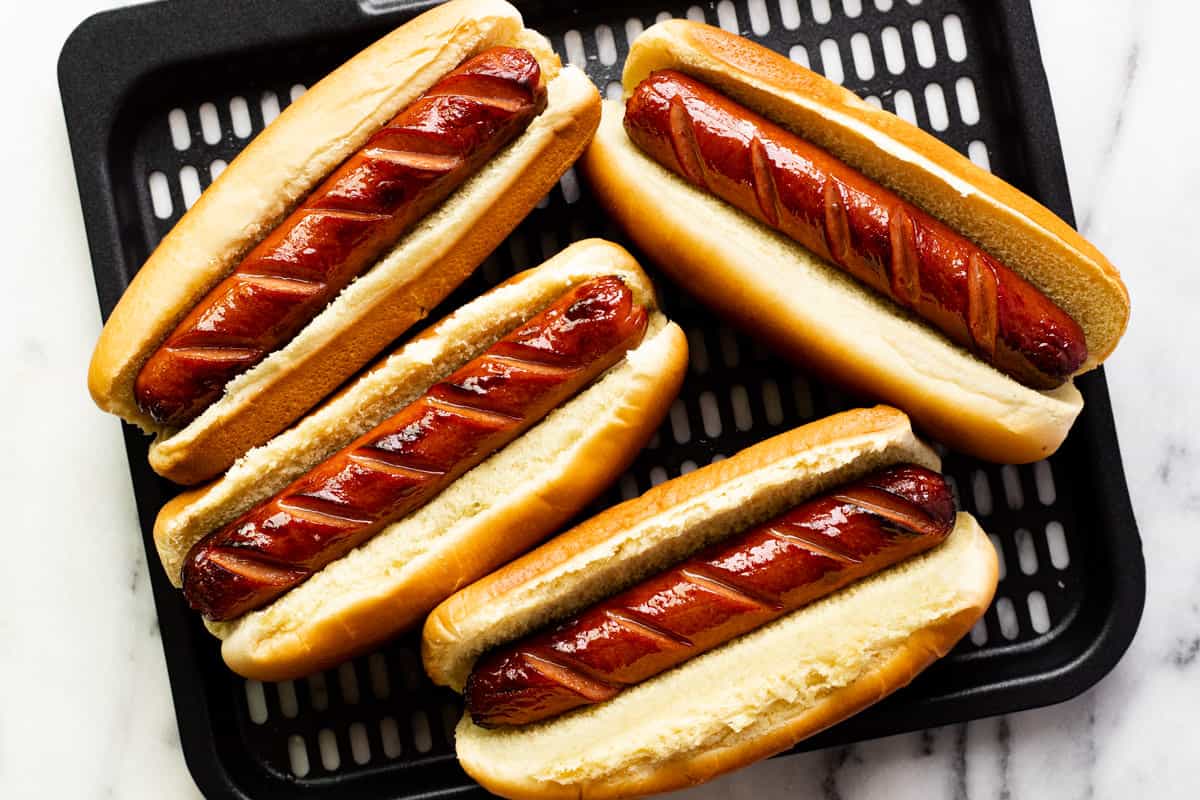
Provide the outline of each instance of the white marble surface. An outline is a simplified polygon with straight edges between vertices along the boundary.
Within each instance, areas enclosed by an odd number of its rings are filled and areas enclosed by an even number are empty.
[[[1134,300],[1133,323],[1108,372],[1130,488],[1145,544],[1149,589],[1142,626],[1126,658],[1095,688],[1060,706],[769,762],[695,792],[694,798],[870,797],[947,799],[1200,797],[1195,722],[1200,706],[1200,440],[1194,424],[1200,379],[1193,365],[1200,273],[1195,269],[1200,173],[1192,83],[1200,24],[1200,6],[1186,0],[1034,0],[1042,50],[1054,96],[1078,218],[1086,234],[1122,268]],[[58,0],[52,3],[4,4],[0,74],[6,75],[0,170],[11,188],[0,196],[9,285],[0,296],[0,374],[9,377],[0,398],[4,459],[0,460],[0,499],[11,514],[0,571],[0,797],[189,797],[197,795],[181,756],[118,425],[91,406],[83,379],[99,319],[54,72],[58,48],[73,25],[89,13],[118,4],[104,0]]]

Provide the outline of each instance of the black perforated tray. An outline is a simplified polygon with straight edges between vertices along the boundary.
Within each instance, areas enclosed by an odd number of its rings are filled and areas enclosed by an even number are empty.
[[[143,259],[217,170],[296,92],[429,3],[380,0],[195,0],[157,3],[99,14],[82,23],[62,48],[59,77],[101,308],[106,317]],[[1062,450],[1046,462],[1020,467],[987,465],[950,452],[944,461],[964,508],[976,514],[1001,551],[1003,571],[996,602],[969,637],[907,689],[803,745],[808,749],[1053,703],[1080,693],[1112,668],[1134,635],[1144,600],[1144,560],[1126,489],[1104,376],[1099,370],[1078,380],[1087,406]],[[528,24],[549,35],[558,51],[583,66],[606,93],[614,91],[629,37],[667,13],[719,23],[837,77],[854,90],[904,114],[1071,220],[1071,207],[1050,99],[1027,1],[901,0],[741,0],[736,3],[521,3]],[[378,653],[301,681],[265,685],[240,679],[223,667],[216,645],[159,569],[150,534],[155,512],[176,490],[148,470],[145,438],[126,426],[127,445],[184,754],[199,787],[211,797],[431,797],[473,790],[453,758],[452,731],[460,710],[454,694],[431,686],[421,673],[414,635],[402,638]],[[597,508],[815,417],[858,403],[787,366],[748,337],[734,333],[660,277],[666,311],[688,331],[693,364],[671,416],[634,466]],[[571,174],[431,320],[519,269],[534,265],[572,241],[592,234],[623,240]]]

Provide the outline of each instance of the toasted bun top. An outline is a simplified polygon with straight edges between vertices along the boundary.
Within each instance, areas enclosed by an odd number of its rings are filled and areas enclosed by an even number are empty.
[[[814,143],[958,230],[1042,290],[1082,326],[1090,353],[1080,372],[1094,368],[1112,352],[1128,324],[1129,295],[1115,267],[1092,245],[1048,209],[929,134],[890,113],[870,106],[846,89],[768,49],[720,29],[692,21],[668,20],[650,27],[634,41],[624,67],[623,84],[627,94],[653,71],[670,68],[685,72]]]
[[[98,406],[155,433],[164,429],[137,407],[132,386],[142,365],[188,311],[320,181],[366,141],[368,137],[465,59],[494,45],[511,44],[529,49],[538,59],[547,82],[561,70],[559,60],[543,37],[524,29],[519,11],[503,0],[452,0],[411,20],[350,59],[291,104],[268,128],[254,138],[172,229],[135,276],[101,332],[89,369],[89,389]]]
[[[836,414],[774,437],[722,460],[654,487],[641,496],[607,510],[450,597],[428,617],[421,647],[426,671],[435,682],[461,690],[476,658],[487,650],[559,620],[658,571],[705,546],[779,514],[814,495],[887,465],[908,461],[939,470],[939,457],[913,435],[907,416],[893,408],[881,406]]]
[[[634,258],[619,246],[598,238],[574,243],[538,267],[522,272],[467,304],[410,341],[290,429],[250,451],[217,480],[200,489],[184,492],[166,504],[155,521],[154,537],[162,563],[172,583],[180,586],[182,562],[191,546],[209,532],[233,520],[260,501],[276,493],[310,469],[423,394],[427,388],[486,350],[495,342],[546,308],[572,287],[602,275],[617,275],[630,287],[636,301],[654,312],[659,306],[651,283]]]

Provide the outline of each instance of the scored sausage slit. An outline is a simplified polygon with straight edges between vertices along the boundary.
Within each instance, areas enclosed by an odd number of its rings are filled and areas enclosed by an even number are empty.
[[[466,92],[456,91],[453,96],[471,100],[484,107],[506,112],[511,112],[517,110],[529,102],[528,97],[515,97],[511,98],[489,97],[485,95]]]
[[[755,137],[751,140],[750,153],[754,186],[760,209],[771,226],[777,226],[781,218],[778,193],[775,185],[770,158],[762,141],[759,137]]]
[[[845,207],[846,201],[841,182],[831,176],[825,180],[823,189],[824,217],[824,231],[828,250],[833,261],[841,265],[848,265],[851,252],[849,223]]]
[[[320,524],[329,524],[346,527],[356,527],[373,523],[376,520],[374,516],[350,505],[311,495],[294,494],[280,501],[279,507],[302,519]]]
[[[217,565],[231,573],[270,585],[277,585],[308,574],[308,570],[297,567],[288,567],[272,563],[266,559],[247,555],[228,548],[214,550],[209,558]]]
[[[665,649],[673,649],[679,647],[693,647],[692,641],[684,636],[652,623],[644,619],[630,610],[626,609],[606,609],[605,613],[607,617],[621,626],[632,631],[636,634],[644,635],[656,641]]]
[[[703,564],[690,564],[685,568],[680,570],[680,574],[691,582],[712,593],[720,595],[743,605],[760,608],[764,611],[774,611],[783,607],[776,598],[771,598],[730,582],[727,577],[716,575]]]
[[[890,261],[891,273],[891,285],[898,301],[907,307],[915,308],[920,298],[920,277],[916,246],[915,228],[911,217],[901,204],[897,204],[888,212],[888,229],[890,240],[891,257]]]
[[[349,459],[365,467],[385,472],[398,477],[409,477],[415,480],[426,480],[444,475],[446,471],[412,466],[411,458],[404,454],[380,448],[369,446],[363,446],[348,454]]]
[[[809,532],[803,531],[798,526],[782,522],[765,528],[767,533],[783,541],[800,546],[816,555],[823,556],[842,563],[850,565],[860,564],[862,560],[838,546],[827,536],[823,537],[823,541],[819,541]]]
[[[850,491],[833,495],[835,500],[850,504],[905,528],[923,532],[929,532],[938,528],[937,522],[903,498],[884,490],[865,486],[859,486]]]
[[[291,276],[270,275],[262,273],[241,273],[238,277],[241,283],[249,284],[264,290],[302,297],[310,296],[321,292],[324,287],[324,283]]]
[[[471,419],[483,424],[499,427],[506,426],[514,422],[522,422],[523,418],[461,402],[449,401],[437,396],[429,395],[424,399],[428,406],[434,409]]]
[[[256,359],[262,352],[257,348],[222,346],[177,346],[165,348],[177,356],[193,361],[210,361],[220,363],[228,361],[246,361]]]
[[[305,210],[306,216],[312,218],[338,219],[351,222],[375,223],[389,219],[391,215],[379,212],[356,211],[347,209],[314,205]]]
[[[681,97],[674,97],[670,103],[670,125],[671,141],[678,162],[687,178],[697,185],[707,188],[708,184],[703,161],[688,112]]]
[[[488,357],[494,362],[510,364],[526,372],[536,374],[540,376],[553,378],[568,374],[576,370],[572,366],[553,363],[543,360],[534,360],[526,357],[503,353],[493,353]]]
[[[516,112],[531,102],[531,93],[521,85],[514,85],[511,81],[491,75],[484,74],[457,75],[446,80],[426,94],[430,97],[446,97],[467,99],[485,107],[509,113]]]
[[[976,344],[985,355],[991,357],[995,354],[997,331],[997,279],[994,269],[983,261],[976,253],[972,253],[968,260],[968,285],[969,289],[968,310],[969,327]]]
[[[455,100],[469,100],[485,108],[493,108],[501,112],[511,113],[529,103],[528,95],[521,97],[489,97],[481,92],[469,91],[463,91],[456,85],[454,91],[444,94],[430,95],[430,97],[449,97]]]
[[[459,156],[417,152],[408,150],[398,150],[375,147],[364,151],[364,156],[369,159],[383,161],[404,166],[431,173],[438,172],[448,173],[457,168],[463,163],[463,158]]]
[[[571,691],[582,696],[592,703],[604,702],[619,693],[619,687],[589,676],[578,670],[539,654],[526,652],[522,654],[525,662],[531,669],[545,677],[562,685]]]

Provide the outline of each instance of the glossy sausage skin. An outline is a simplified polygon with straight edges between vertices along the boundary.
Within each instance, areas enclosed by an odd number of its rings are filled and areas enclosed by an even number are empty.
[[[783,515],[719,543],[623,593],[603,601],[553,629],[491,652],[477,663],[465,686],[466,706],[476,724],[485,727],[526,724],[609,699],[621,691],[866,576],[943,542],[954,525],[954,500],[943,477],[919,466],[902,464],[806,502]]]
[[[425,503],[458,477],[514,439],[601,374],[640,342],[646,330],[647,313],[619,278],[610,276],[595,279],[565,293],[557,302],[429,390],[424,395],[272,497],[194,545],[184,561],[183,588],[190,605],[211,619],[227,620],[264,605]]]
[[[138,406],[163,425],[184,426],[220,397],[227,383],[288,342],[353,280],[371,266],[403,234],[523,131],[546,103],[538,62],[527,50],[495,47],[461,64],[377,132],[239,263],[234,272],[197,304],[143,366],[134,384]]]
[[[800,243],[804,247],[918,315],[997,368],[1031,388],[1048,389],[1064,383],[1088,357],[1081,326],[1038,289],[957,232],[814,145],[680,73],[668,70],[653,73],[635,89],[626,106],[625,129],[633,142],[660,164]]]

